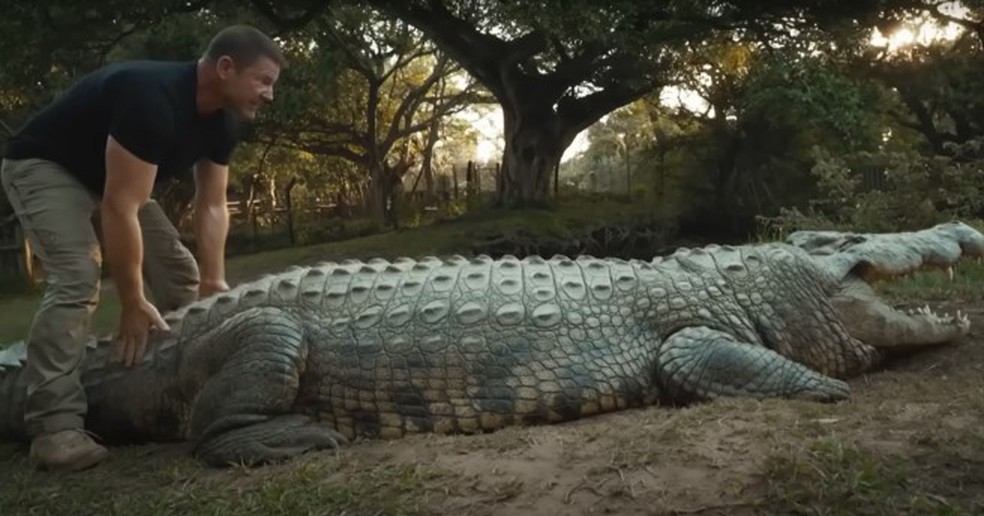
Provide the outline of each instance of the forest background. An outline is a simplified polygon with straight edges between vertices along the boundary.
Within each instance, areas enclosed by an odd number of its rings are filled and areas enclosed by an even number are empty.
[[[954,218],[981,217],[981,163],[984,3],[934,1],[691,1],[687,2],[499,1],[150,0],[144,3],[7,0],[0,26],[0,143],[80,76],[107,63],[128,59],[196,59],[213,33],[231,23],[250,23],[268,32],[282,44],[291,63],[277,86],[275,102],[246,133],[234,159],[229,195],[233,219],[230,255],[331,241],[472,216],[500,216],[514,210],[556,210],[571,205],[595,222],[642,221],[668,244],[682,240],[771,238],[802,227],[835,227],[876,231],[910,229]],[[155,194],[191,244],[191,183],[160,183]]]

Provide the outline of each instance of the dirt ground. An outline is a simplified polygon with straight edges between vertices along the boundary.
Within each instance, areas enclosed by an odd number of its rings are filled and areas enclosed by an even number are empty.
[[[191,461],[184,446],[157,445],[118,450],[110,460],[80,480],[53,480],[27,470],[23,449],[13,450],[0,477],[0,501],[17,513],[56,513],[66,510],[96,513],[132,512],[134,504],[147,503],[147,513],[420,514],[489,515],[668,514],[984,514],[984,306],[960,306],[973,320],[972,334],[963,342],[920,352],[893,361],[882,370],[852,380],[853,398],[837,404],[779,401],[728,400],[685,408],[657,407],[605,415],[563,425],[511,429],[478,436],[416,436],[394,442],[358,442],[337,453],[310,454],[293,462],[249,471],[209,470]],[[79,493],[97,493],[86,503]]]

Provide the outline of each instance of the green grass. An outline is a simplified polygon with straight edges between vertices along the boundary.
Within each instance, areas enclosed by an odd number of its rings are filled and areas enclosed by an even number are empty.
[[[882,283],[877,286],[878,293],[894,300],[918,299],[927,301],[957,298],[970,301],[979,301],[984,299],[984,291],[981,287],[984,283],[984,264],[967,260],[955,267],[954,281],[950,282],[945,273],[941,271],[928,271],[919,273],[910,278],[904,278]]]
[[[918,486],[910,485],[904,472],[881,458],[864,452],[853,445],[832,439],[819,439],[810,443],[805,451],[788,450],[771,455],[766,461],[764,470],[768,488],[763,504],[773,511],[788,514],[870,514],[873,509],[878,514],[903,514],[918,508],[924,508],[930,500],[911,491]]]
[[[941,471],[974,469],[972,461],[965,467],[954,468],[953,464],[940,459],[940,451],[914,452],[912,457],[890,457],[867,450],[843,438],[827,437],[809,441],[804,449],[784,449],[767,457],[763,470],[766,492],[755,504],[768,509],[768,513],[807,515],[888,515],[904,514],[951,515],[976,514],[983,507],[967,500],[977,497],[973,485],[962,485],[976,477],[972,471],[963,471],[959,474],[927,475],[925,463],[930,462]]]

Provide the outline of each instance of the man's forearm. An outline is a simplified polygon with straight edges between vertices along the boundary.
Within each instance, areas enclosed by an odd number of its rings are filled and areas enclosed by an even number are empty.
[[[196,205],[195,214],[195,222],[196,240],[201,272],[202,281],[225,281],[225,247],[229,226],[229,213],[226,205],[223,203],[219,205]]]
[[[143,256],[143,248],[142,235],[136,211],[114,205],[112,202],[104,202],[101,207],[101,222],[106,259],[117,288],[118,295],[122,303],[134,303],[143,299],[143,281],[141,267]]]

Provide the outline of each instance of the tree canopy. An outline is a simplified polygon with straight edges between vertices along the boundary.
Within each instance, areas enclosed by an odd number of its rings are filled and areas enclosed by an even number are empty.
[[[251,23],[271,33],[283,44],[290,63],[278,87],[276,103],[252,125],[236,158],[234,187],[247,210],[277,221],[285,201],[366,214],[378,224],[395,223],[395,208],[406,195],[432,205],[472,174],[476,141],[484,137],[471,121],[490,105],[498,110],[502,152],[489,187],[498,206],[546,206],[560,187],[601,190],[653,203],[687,221],[726,221],[737,231],[785,206],[802,205],[819,192],[815,168],[830,153],[875,164],[877,153],[904,152],[966,160],[965,147],[981,138],[981,49],[984,38],[984,3],[917,0],[862,2],[841,0],[791,1],[690,0],[685,2],[441,0],[308,0],[231,2],[227,0],[154,0],[140,4],[13,1],[1,19],[0,135],[7,136],[79,76],[108,62],[131,58],[196,59],[215,30],[230,23]],[[174,219],[181,219],[189,208],[189,191],[164,188]],[[560,161],[579,136],[588,143],[580,156],[564,164]],[[937,34],[936,40],[903,39],[906,29],[913,35]],[[949,32],[921,30],[931,24],[949,25]],[[892,46],[877,45],[872,34],[885,35]]]

